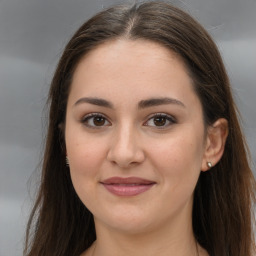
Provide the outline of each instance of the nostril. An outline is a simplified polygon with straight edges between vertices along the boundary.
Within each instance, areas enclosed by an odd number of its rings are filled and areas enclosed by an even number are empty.
[[[128,152],[127,150],[125,151],[117,151],[111,150],[108,152],[107,159],[109,161],[113,164],[115,164],[121,167],[121,168],[125,168],[136,165],[144,161],[144,154],[141,150],[137,149],[136,151],[132,151]]]
[[[136,137],[136,132],[128,123],[125,127],[124,123],[123,125],[119,127],[119,130],[115,130],[115,136],[111,142],[110,143],[109,150],[107,154],[107,160],[123,168],[126,168],[137,164],[143,162],[144,158],[145,158],[144,153],[141,146],[139,145],[139,141]]]

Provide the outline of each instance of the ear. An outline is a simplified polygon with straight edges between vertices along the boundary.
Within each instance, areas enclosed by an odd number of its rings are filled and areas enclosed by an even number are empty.
[[[224,151],[226,141],[228,134],[228,121],[223,118],[219,118],[215,123],[208,127],[207,132],[206,139],[204,156],[203,157],[201,169],[202,171],[206,171],[210,169],[210,168],[218,163],[222,156]]]

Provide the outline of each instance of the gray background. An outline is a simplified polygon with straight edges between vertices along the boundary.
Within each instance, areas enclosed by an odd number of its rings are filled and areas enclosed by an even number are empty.
[[[125,2],[121,1],[49,0],[0,0],[0,123],[0,256],[12,256],[21,255],[22,251],[25,226],[38,180],[38,165],[43,147],[42,140],[45,130],[44,125],[47,114],[43,110],[47,95],[48,87],[55,67],[63,48],[72,34],[83,22],[96,12],[111,4]],[[219,47],[225,62],[232,84],[235,97],[242,114],[244,130],[255,162],[256,158],[256,103],[255,99],[256,93],[256,0],[186,0],[172,2],[186,10],[200,21],[213,36]]]

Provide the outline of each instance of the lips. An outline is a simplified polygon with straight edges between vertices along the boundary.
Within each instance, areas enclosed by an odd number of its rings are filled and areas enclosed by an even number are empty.
[[[130,177],[126,178],[116,177],[112,177],[110,178],[105,180],[100,183],[111,193],[118,196],[135,196],[145,192],[153,187],[156,183],[156,182],[149,180],[137,177]]]

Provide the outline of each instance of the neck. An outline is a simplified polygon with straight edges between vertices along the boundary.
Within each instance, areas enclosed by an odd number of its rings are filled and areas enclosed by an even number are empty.
[[[192,225],[187,226],[182,230],[173,228],[171,232],[166,226],[158,230],[149,230],[144,233],[130,234],[119,232],[115,230],[111,230],[102,226],[100,232],[97,232],[97,240],[93,246],[91,256],[105,256],[120,255],[124,256],[128,255],[139,256],[143,255],[152,256],[160,255],[163,256],[168,256],[172,255],[179,256],[199,256],[197,243],[194,237],[192,229]]]

